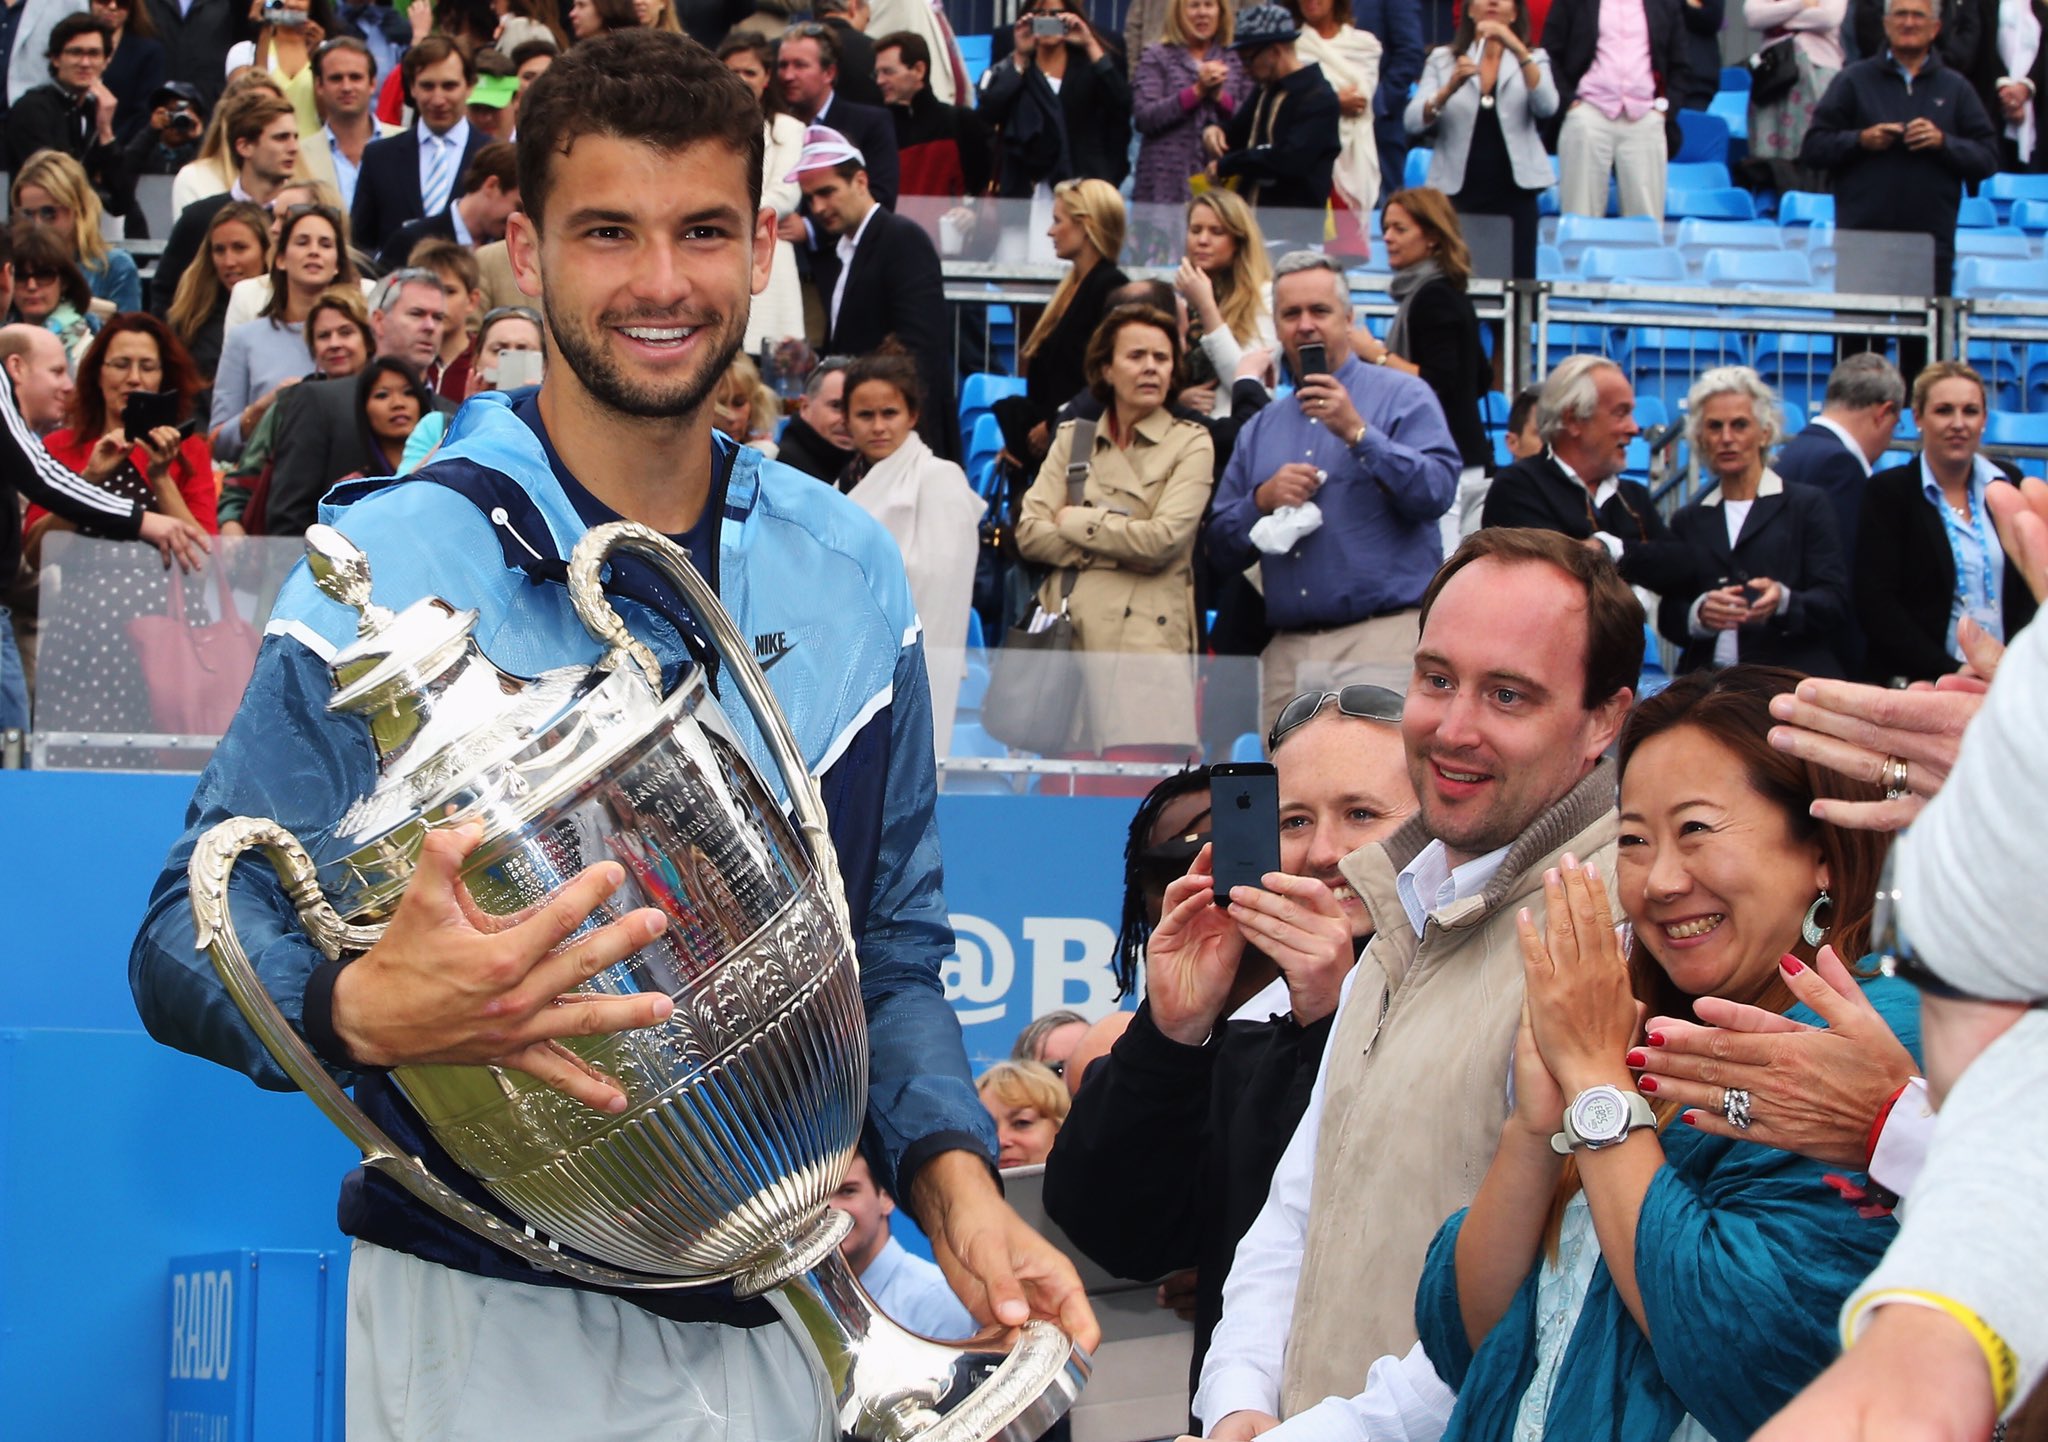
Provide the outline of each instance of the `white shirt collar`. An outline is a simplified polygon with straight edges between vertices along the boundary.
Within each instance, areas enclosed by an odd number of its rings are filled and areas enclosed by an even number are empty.
[[[447,212],[450,219],[455,241],[466,247],[473,247],[476,243],[459,210],[459,196],[451,199]]]
[[[1972,472],[1965,485],[1973,508],[1980,506],[1985,487],[1990,483],[2003,478],[2003,473],[1980,453],[1972,457]],[[1938,498],[1942,493],[1941,483],[1931,469],[1923,449],[1920,458],[1920,472],[1923,492]]]
[[[1412,929],[1419,937],[1428,916],[1455,901],[1479,894],[1490,883],[1505,858],[1512,842],[1453,868],[1449,865],[1447,850],[1441,840],[1431,840],[1397,876],[1396,892]]]
[[[1618,493],[1619,477],[1610,477],[1599,484],[1593,491],[1593,506],[1596,511],[1602,507]],[[1549,454],[1554,463],[1575,483],[1583,488],[1585,483],[1578,473],[1552,449]]]
[[[1263,1022],[1275,1016],[1286,1016],[1291,1010],[1291,998],[1284,975],[1276,978],[1232,1013],[1228,1020]]]
[[[1756,495],[1750,499],[1755,500],[1782,494],[1784,489],[1782,478],[1773,470],[1767,467],[1760,479]],[[1701,504],[1710,506],[1722,504],[1725,498],[1717,482],[1700,499]],[[1729,504],[1749,504],[1745,503],[1729,502]]]
[[[1855,457],[1867,478],[1873,473],[1873,466],[1863,449],[1862,444],[1842,426],[1823,414],[1815,417],[1813,423],[1827,429],[1839,438],[1851,455]]]
[[[469,123],[465,116],[448,130],[436,136],[423,121],[416,124],[415,131],[418,142],[423,147],[430,144],[453,143],[459,150],[466,146],[469,135]]]

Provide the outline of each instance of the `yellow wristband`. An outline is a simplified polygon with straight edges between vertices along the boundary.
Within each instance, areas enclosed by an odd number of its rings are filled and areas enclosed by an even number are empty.
[[[1885,1303],[1900,1303],[1924,1307],[1946,1314],[1964,1328],[1984,1353],[1991,1374],[1996,1414],[2003,1415],[2011,1404],[2017,1387],[2018,1359],[2012,1348],[1976,1313],[1962,1304],[1938,1294],[1919,1290],[1894,1288],[1879,1291],[1861,1299],[1843,1321],[1844,1345],[1852,1344],[1869,1312]]]

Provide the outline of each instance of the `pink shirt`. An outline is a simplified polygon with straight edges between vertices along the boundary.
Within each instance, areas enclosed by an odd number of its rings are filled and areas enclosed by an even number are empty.
[[[1649,30],[1643,0],[1600,0],[1595,56],[1576,91],[1576,98],[1591,105],[1611,119],[1636,120],[1651,111],[1657,93],[1650,57]]]

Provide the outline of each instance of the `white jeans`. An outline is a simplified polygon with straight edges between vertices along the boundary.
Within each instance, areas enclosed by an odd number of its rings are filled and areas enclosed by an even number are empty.
[[[352,1250],[348,1288],[346,1431],[349,1442],[681,1442],[832,1442],[809,1349],[780,1324],[751,1329],[667,1321],[609,1295],[478,1277],[358,1240]]]
[[[1558,148],[1560,167],[1560,212],[1604,217],[1610,173],[1617,179],[1621,215],[1664,218],[1668,163],[1663,112],[1653,110],[1633,121],[1610,119],[1588,103],[1576,102],[1570,108],[1561,127]]]

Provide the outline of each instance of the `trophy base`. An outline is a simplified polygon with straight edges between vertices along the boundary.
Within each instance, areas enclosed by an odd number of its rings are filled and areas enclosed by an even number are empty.
[[[941,1342],[912,1332],[887,1317],[866,1293],[836,1246],[850,1224],[842,1214],[829,1209],[807,1235],[790,1244],[781,1264],[760,1268],[739,1281],[741,1293],[773,1287],[780,1310],[808,1337],[820,1357],[838,1432],[863,1442],[1032,1442],[1070,1409],[1090,1374],[1089,1356],[1051,1323],[1033,1322],[1009,1335],[994,1329],[973,1339]]]

